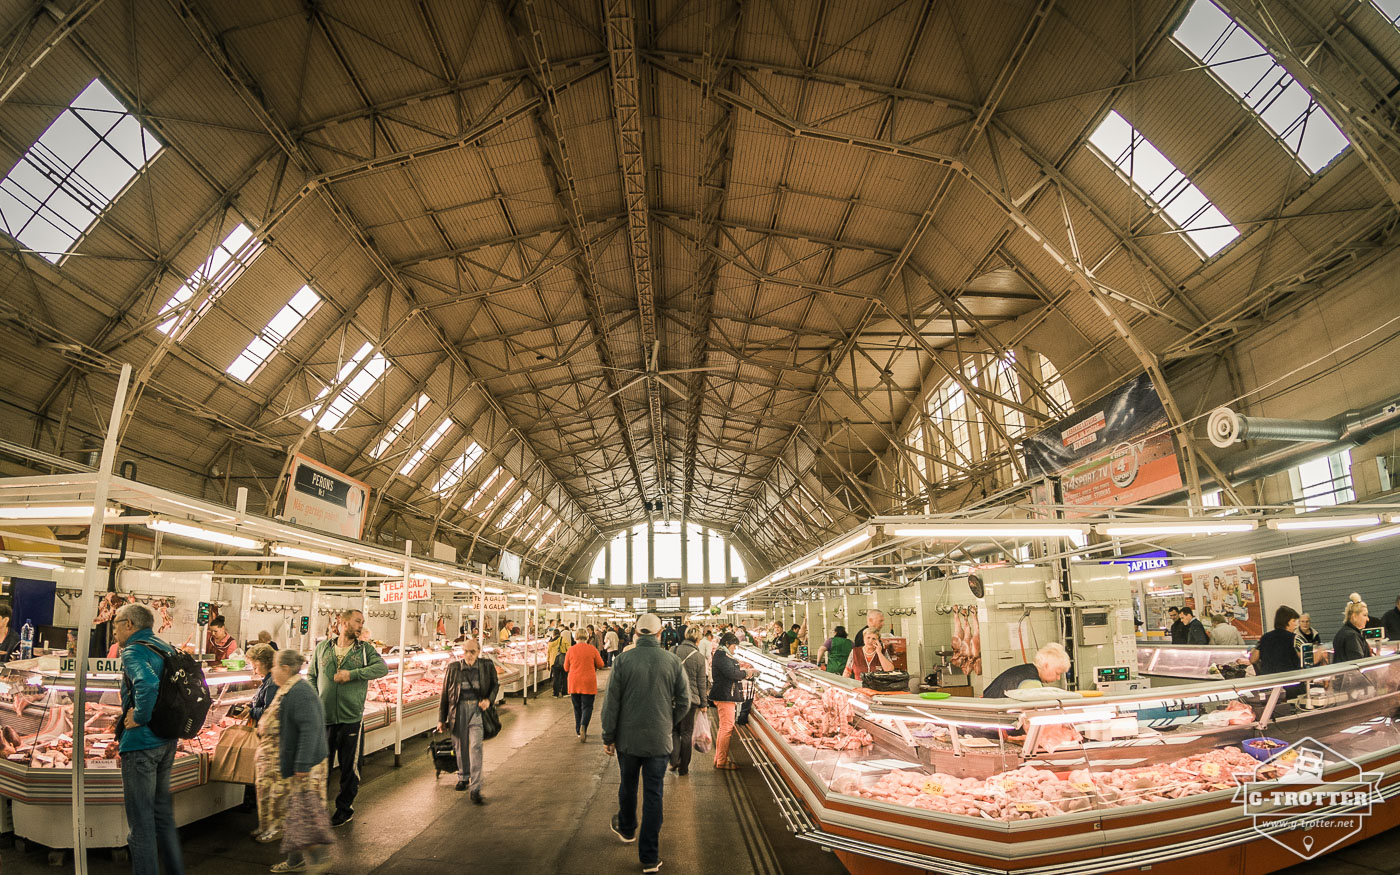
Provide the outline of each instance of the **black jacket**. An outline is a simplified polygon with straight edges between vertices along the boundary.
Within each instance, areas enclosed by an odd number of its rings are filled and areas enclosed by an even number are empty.
[[[446,731],[451,732],[455,725],[460,694],[459,686],[465,665],[463,660],[458,659],[453,661],[448,667],[445,674],[439,709],[439,722],[444,724]],[[477,660],[476,667],[481,674],[481,688],[479,698],[493,704],[498,696],[499,679],[495,664],[489,659],[480,655]]]
[[[1192,645],[1209,645],[1209,637],[1202,623],[1197,619],[1193,619],[1191,623],[1185,625],[1185,639],[1184,643]]]
[[[1358,629],[1349,623],[1344,623],[1333,639],[1333,663],[1359,660],[1373,655],[1369,643]]]
[[[277,686],[269,672],[264,678],[250,706],[250,716],[255,721],[260,719],[266,708],[270,705],[278,690]]]
[[[746,678],[746,674],[735,659],[725,649],[721,648],[716,650],[712,659],[712,684],[710,698],[716,702],[740,702],[745,700],[742,683]]]
[[[1393,641],[1400,640],[1400,609],[1393,608],[1382,615],[1381,622],[1387,639]]]
[[[1186,625],[1179,620],[1172,622],[1169,632],[1172,644],[1182,644],[1187,643]]]

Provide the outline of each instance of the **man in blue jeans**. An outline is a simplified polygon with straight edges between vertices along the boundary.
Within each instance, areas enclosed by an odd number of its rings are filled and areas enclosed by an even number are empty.
[[[639,840],[639,857],[644,874],[661,870],[659,839],[663,818],[663,784],[673,744],[673,727],[688,714],[691,706],[689,683],[680,659],[662,648],[657,636],[663,626],[656,615],[648,613],[638,618],[635,646],[616,658],[607,687],[602,716],[602,739],[607,753],[618,757],[621,778],[618,813],[612,817],[611,829],[625,844]],[[637,803],[639,774],[642,787],[642,813],[638,835]]]
[[[121,651],[124,680],[120,693],[123,712],[119,744],[125,811],[129,827],[129,853],[134,875],[159,875],[162,861],[167,875],[184,875],[180,842],[174,819],[170,782],[177,741],[159,737],[148,727],[158,695],[163,666],[162,652],[173,653],[175,648],[154,635],[154,615],[147,606],[133,602],[118,609],[111,626]]]

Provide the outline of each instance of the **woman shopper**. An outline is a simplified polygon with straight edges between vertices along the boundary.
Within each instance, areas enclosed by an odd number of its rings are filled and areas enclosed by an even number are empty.
[[[725,633],[720,640],[720,649],[715,653],[712,673],[713,685],[710,696],[715,703],[718,714],[718,733],[715,750],[715,769],[732,770],[739,768],[729,757],[729,748],[735,725],[736,710],[744,698],[743,682],[756,675],[756,671],[745,671],[734,658],[740,640],[732,633]]]
[[[602,648],[605,664],[605,668],[610,668],[620,648],[620,641],[617,626],[613,624],[608,626],[607,631],[604,637],[604,643]]]
[[[709,694],[709,683],[703,651],[698,647],[702,637],[702,628],[696,624],[686,628],[685,639],[677,645],[674,653],[681,661],[690,689],[690,708],[686,716],[673,726],[673,748],[670,760],[670,768],[681,776],[687,775],[693,752],[692,736],[694,732],[696,715],[700,708],[704,708]]]
[[[273,866],[272,872],[324,872],[330,864],[330,849],[334,842],[326,806],[329,749],[321,700],[315,688],[299,674],[306,659],[294,649],[277,651],[272,672],[279,691],[274,700],[277,708],[279,767],[280,777],[287,782],[282,847],[287,859]]]
[[[585,742],[598,689],[596,670],[605,666],[602,657],[587,635],[581,634],[578,640],[568,651],[565,657],[564,667],[567,673],[567,689],[573,704],[576,726],[576,736],[581,743]]]
[[[469,788],[472,802],[479,805],[486,804],[481,795],[482,775],[483,714],[496,699],[499,682],[496,667],[490,659],[482,657],[479,642],[473,639],[463,643],[462,659],[451,662],[445,674],[439,709],[438,733],[451,732],[459,770],[455,790],[462,791]]]
[[[566,687],[567,673],[564,667],[564,659],[569,645],[566,643],[567,629],[562,629],[560,635],[550,640],[547,646],[546,657],[550,671],[552,686],[552,697],[557,698],[562,696]]]
[[[249,710],[249,716],[254,721],[258,742],[254,757],[255,771],[255,788],[258,819],[257,827],[252,834],[255,840],[261,843],[268,843],[280,839],[282,834],[283,807],[287,790],[287,782],[281,778],[279,756],[279,687],[273,675],[275,653],[269,645],[259,644],[250,648],[247,654],[254,675],[263,679]]]

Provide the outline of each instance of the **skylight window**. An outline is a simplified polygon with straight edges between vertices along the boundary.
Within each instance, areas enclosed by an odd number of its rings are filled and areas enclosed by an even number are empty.
[[[202,265],[181,284],[160,311],[160,315],[164,316],[194,298],[197,292],[207,288],[207,295],[193,309],[179,312],[157,326],[158,332],[169,335],[178,326],[177,339],[183,336],[209,310],[219,297],[242,273],[261,250],[261,244],[246,226],[240,222],[215,249]]]
[[[412,454],[399,471],[400,475],[409,475],[436,446],[453,426],[453,420],[449,417],[444,419],[428,437],[416,452]]]
[[[1400,29],[1400,0],[1371,0],[1373,6],[1394,26]]]
[[[1174,34],[1175,39],[1202,64],[1207,65],[1223,84],[1236,95],[1311,172],[1315,173],[1328,165],[1349,143],[1346,137],[1306,90],[1241,26],[1209,0],[1196,0]]]
[[[473,440],[460,456],[450,464],[432,490],[436,494],[452,489],[481,457],[484,452],[481,446]]]
[[[427,394],[420,394],[415,403],[409,406],[395,423],[391,426],[371,453],[371,458],[379,459],[399,437],[408,429],[418,412],[422,411],[432,401]]]
[[[546,532],[538,540],[532,548],[538,550],[543,544],[547,542],[557,529],[563,520],[556,519]]]
[[[532,494],[528,488],[522,490],[521,494],[517,497],[515,501],[496,523],[496,529],[503,529],[521,510],[528,501],[532,498]]]
[[[480,512],[482,516],[488,515],[493,508],[500,502],[514,484],[516,477],[510,476],[502,485],[496,494],[484,508]]]
[[[132,180],[161,151],[161,144],[100,80],[93,80],[40,136],[0,183],[0,228],[25,247],[56,264],[67,254]]]
[[[1144,137],[1115,111],[1111,111],[1089,138],[1090,144],[1103,158],[1118,168],[1137,192],[1155,208],[1163,213],[1209,258],[1239,236],[1239,232],[1190,180]]]
[[[250,382],[265,363],[308,318],[321,301],[318,294],[308,286],[304,286],[273,318],[226,370],[228,374],[244,382]]]
[[[343,365],[337,375],[335,385],[342,383],[364,362],[364,367],[358,370],[332,402],[326,408],[317,424],[321,429],[328,430],[338,427],[359,400],[370,391],[388,369],[390,362],[381,354],[376,354],[365,363],[365,359],[373,348],[372,344],[367,342]],[[332,389],[328,385],[316,397],[316,402],[301,413],[304,419],[310,420],[319,403]]]
[[[502,472],[504,468],[497,466],[479,486],[468,500],[464,503],[462,507],[464,511],[469,511]]]

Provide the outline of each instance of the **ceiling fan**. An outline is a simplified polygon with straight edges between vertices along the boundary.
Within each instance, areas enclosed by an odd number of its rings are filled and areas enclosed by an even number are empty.
[[[611,369],[639,374],[605,397],[610,398],[622,392],[641,381],[650,378],[655,380],[684,400],[689,400],[688,394],[673,382],[664,378],[669,375],[708,371],[726,370],[728,366],[712,366],[659,370],[656,367],[659,357],[660,340],[656,340],[653,345],[646,370],[640,371],[633,368],[612,367]]]

